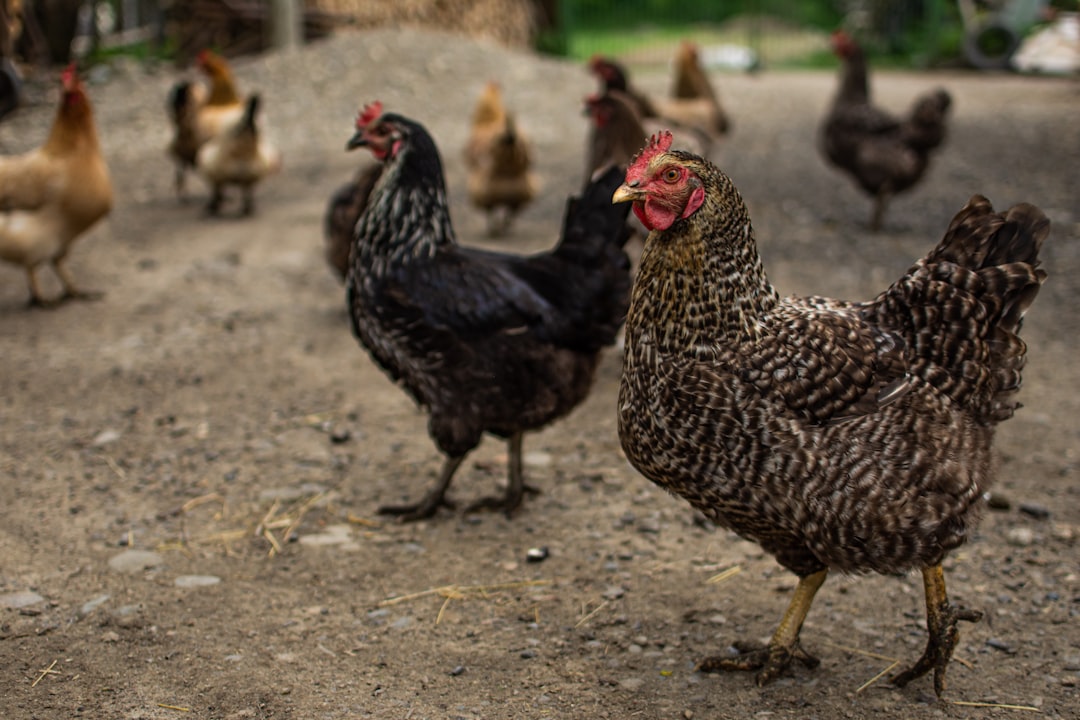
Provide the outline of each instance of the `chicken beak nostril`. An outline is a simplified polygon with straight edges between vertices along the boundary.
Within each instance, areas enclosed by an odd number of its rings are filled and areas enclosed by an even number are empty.
[[[624,202],[640,200],[644,197],[644,192],[638,187],[638,183],[635,181],[620,185],[615,191],[612,197],[612,203],[615,204]]]

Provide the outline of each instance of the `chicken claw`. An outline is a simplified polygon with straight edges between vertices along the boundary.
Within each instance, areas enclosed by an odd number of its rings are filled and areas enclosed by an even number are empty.
[[[712,656],[701,661],[696,669],[703,672],[738,671],[760,670],[756,679],[758,685],[764,685],[774,680],[795,660],[812,669],[820,664],[819,660],[800,647],[799,634],[815,595],[826,579],[827,570],[821,570],[815,573],[801,577],[791,599],[789,606],[766,648],[751,649],[735,644],[742,654],[734,657]]]
[[[900,687],[934,669],[934,691],[940,699],[946,687],[946,669],[959,638],[958,621],[977,622],[982,619],[982,612],[958,608],[949,603],[946,595],[943,572],[940,564],[923,570],[927,610],[928,642],[923,655],[909,668],[890,679],[893,685]]]
[[[793,660],[797,660],[810,670],[821,664],[819,659],[802,649],[797,640],[795,646],[789,647],[771,643],[768,647],[751,648],[739,642],[735,643],[736,649],[740,650],[740,654],[732,657],[714,656],[707,657],[698,663],[695,670],[702,672],[749,671],[760,670],[756,677],[757,685],[762,686],[773,681],[790,665]]]
[[[397,506],[380,506],[377,513],[397,516],[400,522],[411,522],[433,517],[440,507],[454,508],[455,504],[449,500],[445,496],[455,472],[466,456],[462,455],[457,457],[450,457],[445,461],[437,484],[419,502]]]

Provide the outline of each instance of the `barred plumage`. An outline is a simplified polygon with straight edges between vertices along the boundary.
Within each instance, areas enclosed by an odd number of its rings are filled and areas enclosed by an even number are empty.
[[[1049,227],[1044,214],[1027,204],[996,214],[986,199],[976,195],[952,222],[940,245],[873,301],[856,304],[822,298],[780,298],[767,279],[757,251],[747,210],[732,181],[706,160],[668,149],[670,138],[659,137],[636,159],[615,199],[634,201],[634,211],[651,229],[632,292],[619,403],[619,433],[628,458],[647,478],[688,500],[713,520],[756,542],[807,583],[788,615],[803,616],[826,570],[896,574],[919,568],[940,591],[942,607],[947,607],[939,566],[946,553],[964,542],[978,515],[978,499],[992,479],[992,426],[1013,412],[1026,347],[1017,335],[1021,318],[1046,276],[1036,256]],[[739,665],[765,668],[759,679],[769,681],[794,657],[807,657],[797,646],[802,617],[795,617],[765,653]],[[912,677],[934,668],[939,693],[944,683],[948,628],[969,616],[955,610],[951,626],[931,627],[932,646]],[[733,666],[717,659],[705,667]]]

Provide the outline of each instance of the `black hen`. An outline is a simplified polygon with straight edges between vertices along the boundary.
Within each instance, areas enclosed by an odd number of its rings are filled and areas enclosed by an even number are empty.
[[[435,487],[418,503],[380,508],[381,512],[412,520],[432,516],[442,504],[456,469],[487,432],[509,440],[508,489],[503,497],[484,499],[470,507],[500,508],[509,514],[520,505],[525,487],[522,472],[522,435],[566,415],[589,394],[601,349],[613,343],[625,317],[630,284],[629,263],[623,249],[626,209],[611,205],[611,195],[621,178],[614,167],[568,204],[561,238],[554,250],[527,257],[458,246],[450,219],[440,155],[429,133],[415,121],[384,111],[377,102],[362,111],[349,147],[367,146],[385,166],[357,226],[347,286],[347,300],[355,334],[381,368],[430,413],[429,433],[447,459]]]
[[[931,155],[945,139],[951,96],[943,89],[936,89],[916,98],[908,117],[898,118],[871,104],[865,55],[861,47],[845,33],[838,31],[832,37],[833,48],[843,63],[840,86],[821,128],[821,150],[829,162],[849,174],[865,192],[875,199],[870,225],[873,230],[880,230],[888,203],[893,196],[914,186],[925,174]]]

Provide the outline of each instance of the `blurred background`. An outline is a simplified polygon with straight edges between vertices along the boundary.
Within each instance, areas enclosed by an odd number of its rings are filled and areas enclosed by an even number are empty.
[[[186,63],[204,46],[231,57],[318,39],[337,29],[406,26],[436,28],[579,60],[600,52],[633,63],[665,63],[679,39],[694,39],[705,51],[704,59],[712,68],[817,67],[830,64],[827,35],[839,26],[858,33],[875,64],[917,68],[968,66],[987,70],[1010,69],[1075,72],[1078,38],[1075,0],[730,0],[690,3],[677,0],[97,0],[0,0],[0,52],[7,63],[65,63],[74,56],[91,60],[117,53]],[[1016,63],[1023,44],[1039,34],[1051,35],[1056,47],[1044,49],[1040,67]]]

